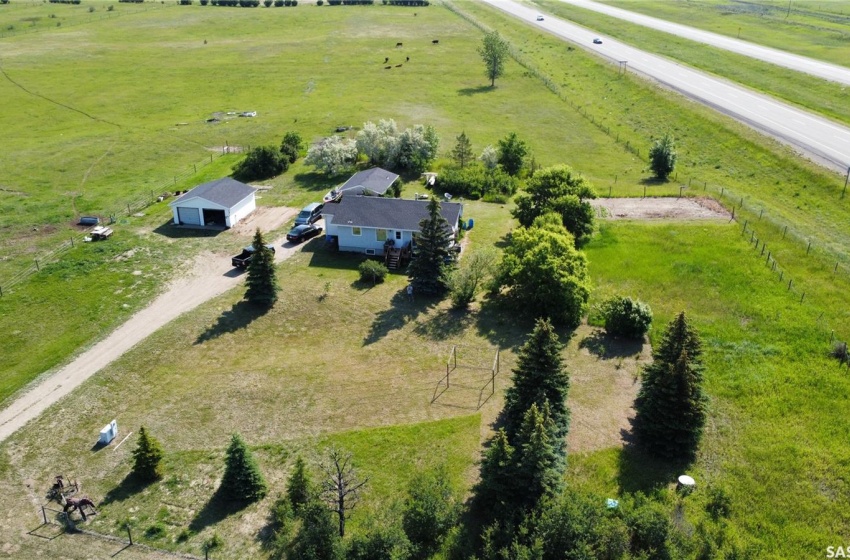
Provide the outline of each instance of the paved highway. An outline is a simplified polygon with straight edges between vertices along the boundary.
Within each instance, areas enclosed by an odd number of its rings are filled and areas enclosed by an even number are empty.
[[[586,28],[544,14],[544,21],[535,21],[540,12],[510,0],[481,0],[486,3],[534,25],[556,36],[575,43],[613,61],[626,61],[628,70],[641,73],[691,98],[706,104],[790,145],[819,163],[844,174],[850,166],[850,129],[820,116],[793,107],[772,98],[659,56],[644,52],[627,44],[610,39]],[[597,36],[603,40],[601,44],[592,43]]]
[[[821,61],[745,41],[648,16],[588,0],[559,0],[562,2],[661,31],[767,62],[793,70],[850,86],[850,68]]]

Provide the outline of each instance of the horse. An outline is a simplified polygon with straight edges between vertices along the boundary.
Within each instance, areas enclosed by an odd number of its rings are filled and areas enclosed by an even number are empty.
[[[69,498],[65,500],[63,511],[67,514],[73,513],[73,511],[78,510],[82,517],[83,521],[88,520],[84,509],[89,506],[96,515],[97,511],[95,505],[88,497],[83,496],[79,498]]]

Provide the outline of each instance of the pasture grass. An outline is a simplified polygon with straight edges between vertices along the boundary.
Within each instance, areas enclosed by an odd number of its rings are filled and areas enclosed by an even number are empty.
[[[635,182],[631,175],[611,177],[594,183],[599,194],[617,196],[643,196],[678,195],[681,189],[685,195],[699,196],[705,193],[724,196],[723,201],[728,205],[743,199],[746,207],[764,210],[763,218],[791,229],[798,239],[811,240],[834,258],[847,262],[846,246],[850,241],[844,224],[850,216],[850,198],[841,198],[845,178],[791,155],[790,149],[760,135],[741,124],[631,75],[619,75],[616,67],[581,49],[545,34],[529,32],[529,24],[516,22],[499,11],[473,3],[459,3],[458,7],[483,24],[499,30],[524,57],[532,61],[538,72],[552,81],[570,104],[563,107],[563,111],[575,111],[575,106],[597,127],[607,131],[621,145],[628,141],[645,158],[652,139],[669,132],[676,141],[678,157],[676,170],[669,183],[659,184],[652,181],[641,163],[641,178]],[[573,153],[565,152],[564,159],[578,170],[583,168],[571,159]]]
[[[686,471],[700,481],[697,493],[683,503],[690,528],[704,521],[705,488],[721,486],[733,496],[732,530],[769,557],[807,557],[824,548],[835,536],[846,533],[848,518],[842,507],[850,491],[845,483],[847,452],[837,435],[848,430],[846,398],[850,387],[847,369],[830,356],[830,327],[846,319],[843,312],[827,302],[800,302],[776,280],[734,226],[711,225],[605,223],[586,249],[596,287],[594,301],[618,292],[640,298],[652,306],[655,316],[651,336],[656,341],[669,319],[684,309],[702,336],[707,370],[704,384],[711,400],[705,438],[697,462]],[[570,479],[606,493],[644,491],[670,497],[670,483],[677,468],[651,461],[629,447],[572,455]],[[834,282],[826,274],[815,274],[807,280],[815,291]]]
[[[850,3],[845,0],[795,0],[789,4],[784,0],[766,0],[758,2],[742,2],[732,3],[721,0],[700,0],[685,2],[672,2],[661,0],[600,0],[603,3],[667,20],[813,58],[847,66],[850,59],[850,33],[847,26],[850,21]]]
[[[679,37],[658,31],[554,0],[542,0],[537,3],[543,10],[636,46],[643,50],[653,52],[682,62],[688,65],[729,79],[778,98],[788,103],[802,107],[846,124],[850,124],[850,92],[845,85],[821,79]],[[840,42],[846,57],[850,57],[850,35]],[[703,21],[701,17],[690,11],[684,19],[689,25],[691,21]],[[628,7],[644,6],[646,3],[627,3]],[[689,10],[696,8],[688,2]]]

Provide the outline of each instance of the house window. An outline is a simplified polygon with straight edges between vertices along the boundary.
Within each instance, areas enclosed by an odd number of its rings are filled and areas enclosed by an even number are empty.
[[[362,233],[362,232],[360,227],[353,227],[352,230],[352,235],[356,236],[360,236]]]
[[[376,253],[375,249],[365,249],[365,254],[368,255],[375,255]]]
[[[402,238],[402,232],[400,231],[396,231],[395,234],[395,239],[397,240],[401,240]]]
[[[376,231],[376,235],[377,241],[381,242],[385,242],[387,239],[387,230],[383,229],[377,229]]]

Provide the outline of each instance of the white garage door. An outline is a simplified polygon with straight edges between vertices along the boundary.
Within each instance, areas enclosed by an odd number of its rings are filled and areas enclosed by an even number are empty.
[[[178,207],[178,215],[180,223],[182,224],[201,225],[200,210],[196,208],[188,208]]]

